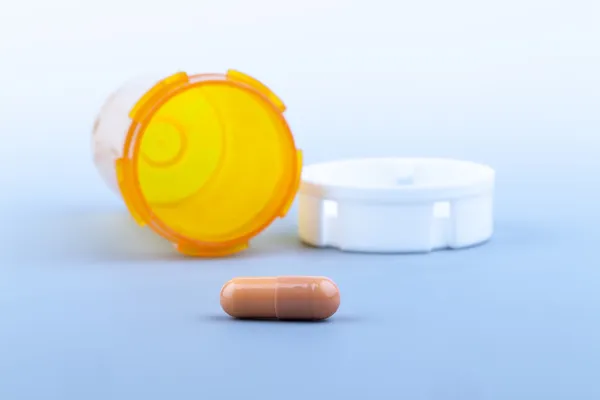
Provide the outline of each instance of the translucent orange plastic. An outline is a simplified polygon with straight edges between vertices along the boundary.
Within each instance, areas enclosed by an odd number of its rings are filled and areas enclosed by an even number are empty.
[[[301,152],[296,149],[292,134],[284,117],[285,106],[279,98],[260,82],[237,71],[228,71],[225,75],[218,74],[190,76],[181,72],[157,83],[141,97],[129,112],[130,124],[123,141],[122,155],[115,160],[115,171],[119,190],[130,212],[140,224],[146,225],[175,244],[180,252],[194,256],[222,256],[235,253],[246,248],[250,240],[268,226],[276,217],[283,217],[294,199],[298,186],[302,163]]]

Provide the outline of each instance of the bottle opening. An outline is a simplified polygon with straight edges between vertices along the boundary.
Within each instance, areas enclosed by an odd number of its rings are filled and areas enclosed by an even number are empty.
[[[132,149],[130,160],[136,195],[140,199],[132,202],[138,206],[143,204],[151,225],[175,242],[191,242],[214,245],[220,243],[232,244],[245,242],[272,222],[295,194],[299,174],[296,150],[291,132],[278,106],[250,85],[223,78],[218,79],[212,78],[193,80],[169,92],[154,105],[150,115],[139,125],[131,142]]]

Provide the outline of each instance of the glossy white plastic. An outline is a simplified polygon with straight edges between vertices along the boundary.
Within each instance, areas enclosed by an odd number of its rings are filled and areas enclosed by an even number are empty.
[[[395,253],[426,252],[449,248],[454,249],[468,247],[487,241],[493,235],[493,201],[495,173],[489,166],[461,160],[431,158],[371,158],[344,160],[304,166],[299,194],[299,236],[305,242],[316,247],[332,247],[347,251]]]

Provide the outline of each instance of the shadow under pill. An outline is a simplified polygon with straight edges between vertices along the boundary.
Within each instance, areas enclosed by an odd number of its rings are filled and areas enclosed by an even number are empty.
[[[210,315],[208,316],[202,316],[200,319],[204,321],[208,321],[222,323],[235,323],[239,324],[260,323],[269,323],[292,324],[315,324],[338,323],[362,323],[364,319],[354,316],[345,316],[347,315],[333,316],[324,320],[279,320],[274,318],[256,319],[238,319],[225,315]]]

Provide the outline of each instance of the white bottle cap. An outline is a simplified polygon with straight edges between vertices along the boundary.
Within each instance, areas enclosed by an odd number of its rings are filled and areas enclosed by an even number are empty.
[[[347,251],[403,253],[408,252],[429,252],[433,250],[450,248],[455,249],[476,245],[489,239],[493,232],[493,199],[495,172],[488,166],[460,160],[429,158],[369,158],[337,161],[304,166],[299,194],[299,236],[305,243],[320,247],[332,247]]]

